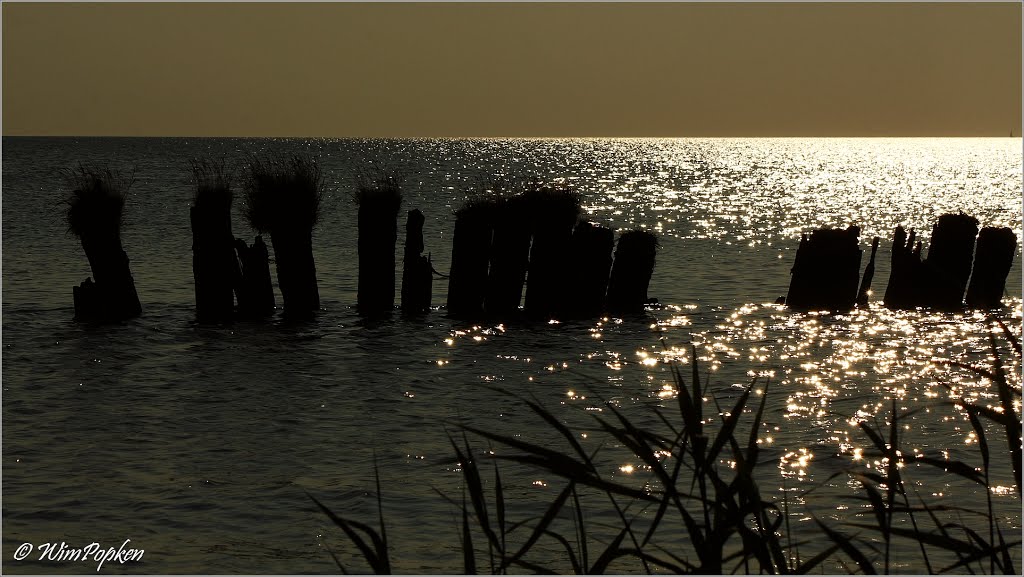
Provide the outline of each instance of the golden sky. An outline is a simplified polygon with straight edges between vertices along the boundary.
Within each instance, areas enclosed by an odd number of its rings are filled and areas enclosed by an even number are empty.
[[[1021,3],[937,3],[877,4],[482,3],[474,4],[318,3],[38,4],[5,2],[2,7],[3,135],[378,136],[850,136],[1021,135]]]

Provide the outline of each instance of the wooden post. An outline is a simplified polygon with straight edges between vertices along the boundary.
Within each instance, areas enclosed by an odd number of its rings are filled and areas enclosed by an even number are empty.
[[[122,247],[120,233],[125,196],[132,184],[132,179],[123,177],[117,172],[80,165],[76,170],[66,171],[64,175],[72,189],[68,204],[67,219],[70,231],[78,237],[89,261],[93,275],[77,287],[72,287],[76,321],[109,322],[130,319],[141,314],[141,306],[129,265],[129,259]]]
[[[406,227],[406,237],[404,253],[401,299],[402,312],[415,314],[428,311],[430,306],[432,287],[432,266],[428,257],[421,255],[424,249],[423,230],[425,219],[421,211],[415,209],[408,212]]]
[[[942,214],[933,228],[927,259],[924,263],[927,274],[924,284],[925,300],[923,304],[939,310],[953,311],[963,309],[965,293],[971,272],[976,238],[978,234],[978,220],[962,213],[960,214]]]
[[[862,252],[858,247],[859,227],[851,226],[846,229],[818,229],[813,231],[809,237],[802,238],[795,260],[789,292],[786,299],[786,305],[795,310],[827,310],[835,312],[844,312],[852,309],[857,300]]]
[[[356,198],[358,205],[358,251],[359,259],[358,302],[357,308],[361,314],[389,314],[394,311],[396,271],[397,218],[402,198],[401,189],[395,180],[386,176],[376,181],[360,185]]]
[[[607,294],[607,311],[613,313],[634,313],[643,312],[647,297],[647,291],[655,264],[655,259],[658,243],[656,235],[647,231],[633,230],[621,233],[616,248]]]
[[[493,227],[491,223],[493,203],[488,201],[475,201],[467,204],[457,211],[453,235],[452,259],[449,280],[447,307],[449,315],[465,318],[472,318],[482,314],[486,292]]]
[[[298,155],[286,160],[269,160],[251,159],[246,187],[247,216],[253,228],[260,233],[269,233],[274,251],[279,287],[282,294],[284,313],[289,318],[309,318],[319,310],[319,297],[314,259],[312,251],[312,233],[319,219],[321,202],[323,197],[323,181],[320,169],[315,159]]]
[[[875,260],[880,238],[876,236],[873,238],[870,259],[865,269],[858,293],[857,302],[857,307],[867,307],[869,300],[869,294],[875,270]]]
[[[484,307],[488,315],[494,317],[507,317],[518,314],[529,264],[531,241],[530,215],[528,201],[523,195],[494,200],[493,215],[493,233],[490,253],[490,260]]]
[[[193,238],[193,269],[195,286],[197,317],[200,322],[219,322],[231,320],[234,314],[234,291],[240,281],[241,273],[234,246],[234,239],[231,229],[231,206],[233,198],[231,189],[230,176],[226,174],[222,162],[192,161],[193,184],[195,188],[193,204],[190,208],[190,221]]]
[[[607,287],[612,265],[612,252],[614,244],[614,233],[609,228],[594,224],[587,221],[581,221],[573,232],[572,241],[569,289],[566,294],[566,308],[573,317],[582,318],[598,316],[603,312]]]
[[[1010,228],[985,227],[979,232],[972,274],[966,300],[968,307],[976,309],[990,309],[1000,307],[1007,276],[1012,265],[1017,246],[1017,237]]]
[[[241,267],[241,278],[236,288],[239,317],[253,319],[273,315],[275,308],[275,301],[269,265],[269,252],[261,236],[256,236],[253,246],[249,248],[243,239],[235,239],[235,247]]]
[[[526,192],[526,197],[530,212],[534,215],[533,239],[530,251],[530,258],[525,301],[525,312],[534,317],[550,317],[564,314],[565,304],[563,294],[567,289],[572,233],[581,210],[579,195],[570,191],[546,187],[542,187]]]

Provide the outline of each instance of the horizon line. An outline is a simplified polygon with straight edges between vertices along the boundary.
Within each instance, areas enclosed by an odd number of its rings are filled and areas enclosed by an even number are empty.
[[[407,140],[450,139],[491,139],[496,140],[517,139],[532,140],[559,139],[563,140],[570,139],[695,139],[699,138],[720,139],[803,139],[826,138],[985,138],[1006,138],[1021,139],[1024,135],[1012,133],[1017,131],[1012,131],[1010,135],[982,134],[905,134],[883,135],[847,134],[821,135],[794,135],[790,134],[768,135],[661,135],[633,136],[611,135],[600,136],[586,135],[533,135],[523,136],[501,135],[376,135],[372,136],[364,135],[175,135],[161,134],[139,135],[113,134],[2,134],[2,138],[189,138],[266,139],[331,139],[370,140],[403,139]]]

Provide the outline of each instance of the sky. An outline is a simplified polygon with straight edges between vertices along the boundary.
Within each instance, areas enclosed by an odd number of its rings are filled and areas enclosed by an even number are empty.
[[[779,4],[753,3],[473,3],[469,4],[325,3],[297,4],[241,3],[148,3],[72,4],[2,3],[2,131],[4,135],[425,137],[430,136],[672,137],[729,136],[998,136],[1021,135],[1021,3]]]

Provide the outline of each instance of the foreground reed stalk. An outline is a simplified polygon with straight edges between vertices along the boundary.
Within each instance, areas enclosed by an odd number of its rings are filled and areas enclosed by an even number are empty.
[[[129,266],[129,260],[121,242],[125,197],[133,183],[133,179],[111,170],[80,165],[77,169],[66,171],[64,176],[72,192],[67,201],[68,207],[66,217],[70,232],[78,237],[89,261],[93,275],[73,290],[76,320],[104,322],[126,320],[140,315],[142,310]]]
[[[270,234],[276,262],[278,282],[283,298],[285,316],[307,319],[320,309],[315,264],[312,251],[312,233],[319,220],[324,191],[322,174],[315,159],[303,156],[293,156],[287,160],[251,158],[245,187],[246,215],[253,229],[262,234]]]

